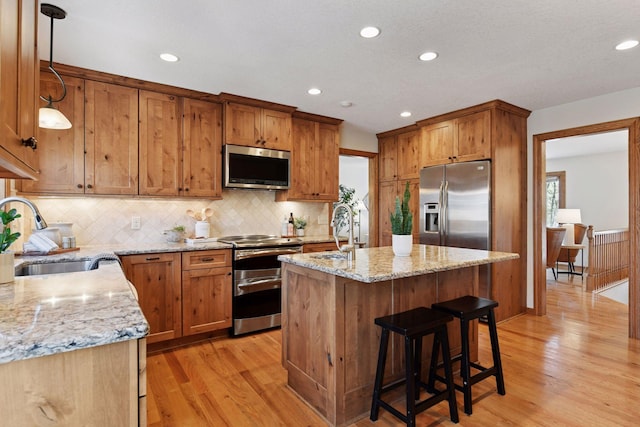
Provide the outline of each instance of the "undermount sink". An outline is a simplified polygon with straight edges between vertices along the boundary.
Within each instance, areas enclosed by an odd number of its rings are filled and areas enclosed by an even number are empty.
[[[347,258],[347,254],[345,253],[324,253],[326,254],[321,254],[311,255],[311,258],[318,259],[331,259],[342,260],[342,259],[346,260]]]
[[[73,261],[49,262],[45,263],[23,264],[15,268],[15,276],[27,276],[40,275],[55,274],[75,272],[85,271],[89,271],[92,261],[90,260],[77,260]]]

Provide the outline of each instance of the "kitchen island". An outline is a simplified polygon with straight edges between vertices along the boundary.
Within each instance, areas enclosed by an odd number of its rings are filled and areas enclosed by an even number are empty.
[[[375,318],[421,306],[430,307],[432,303],[447,300],[468,294],[478,295],[478,266],[518,258],[518,254],[414,244],[411,257],[394,257],[391,247],[357,249],[355,260],[350,262],[340,252],[331,252],[281,256],[282,266],[282,363],[288,374],[288,385],[303,399],[320,413],[330,425],[343,426],[367,415],[370,408],[380,335],[380,329],[373,324]],[[385,381],[403,377],[403,342],[395,335],[390,341]],[[448,325],[452,353],[459,352],[461,346],[457,321]],[[477,358],[477,323],[471,329],[472,360]],[[427,366],[431,345],[424,345],[423,363]]]

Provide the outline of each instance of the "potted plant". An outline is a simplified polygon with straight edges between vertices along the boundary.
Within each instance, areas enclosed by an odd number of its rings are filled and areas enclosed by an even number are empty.
[[[184,238],[185,228],[183,225],[177,225],[172,228],[173,229],[167,230],[166,230],[164,234],[166,235],[166,241],[172,243],[177,243],[181,242]]]
[[[390,214],[390,218],[392,229],[392,245],[393,251],[396,256],[409,256],[411,252],[413,243],[411,234],[413,225],[413,216],[409,207],[410,194],[409,183],[407,180],[402,200],[396,196],[395,207],[395,211]]]
[[[302,217],[298,217],[294,219],[294,227],[296,230],[296,235],[299,236],[304,236],[304,229],[307,225],[307,220]]]
[[[14,254],[12,251],[8,251],[9,246],[18,239],[22,235],[18,232],[12,233],[9,224],[16,219],[21,217],[15,208],[8,211],[0,211],[0,216],[2,220],[3,228],[2,232],[0,235],[0,283],[5,283],[13,281],[15,272],[14,265]]]

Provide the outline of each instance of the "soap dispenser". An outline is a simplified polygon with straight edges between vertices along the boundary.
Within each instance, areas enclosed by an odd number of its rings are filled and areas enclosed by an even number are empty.
[[[283,220],[281,226],[281,235],[282,237],[287,236],[288,228],[288,223],[286,215],[283,218]]]

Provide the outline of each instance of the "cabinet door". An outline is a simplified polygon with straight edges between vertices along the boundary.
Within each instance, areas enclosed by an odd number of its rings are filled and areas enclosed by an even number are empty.
[[[379,181],[395,181],[397,178],[397,141],[395,136],[382,138],[379,139]]]
[[[395,209],[395,201],[397,194],[397,181],[384,181],[379,183],[379,246],[391,246],[392,238],[390,215]]]
[[[178,100],[175,96],[141,90],[139,94],[139,170],[140,174],[139,183],[139,195],[177,196],[178,192],[181,151],[180,113]]]
[[[36,50],[38,2],[33,0],[7,1],[2,0],[0,4],[0,139],[0,168],[2,177],[27,177],[32,178],[37,176],[37,155],[31,152],[32,148],[24,147],[21,140],[36,136],[37,128],[36,96],[37,90],[37,54]]]
[[[221,168],[222,108],[220,104],[184,98],[184,115],[183,126],[184,132],[182,157],[183,156],[181,195],[195,197],[205,197],[211,199],[221,199]]]
[[[472,114],[456,119],[456,133],[455,138],[457,142],[454,154],[454,160],[458,162],[486,159],[491,158],[491,144],[490,111],[483,111],[478,113]]]
[[[339,133],[338,126],[321,123],[318,125],[317,138],[314,149],[315,157],[315,164],[312,166],[316,176],[314,190],[316,200],[334,201],[338,200],[339,174]]]
[[[129,194],[134,195],[138,193],[138,90],[111,84],[92,81],[87,80],[85,84],[85,99],[86,103],[85,116],[85,145],[86,151],[85,176],[86,188],[85,193],[98,194],[110,194],[114,195]]]
[[[225,104],[225,144],[232,144],[246,146],[258,146],[261,142],[261,109],[256,107],[232,103]]]
[[[422,150],[420,167],[446,164],[453,162],[454,144],[454,124],[451,120],[427,126],[421,129]]]
[[[182,333],[181,322],[182,313],[181,290],[181,261],[180,254],[174,253],[162,253],[124,256],[121,258],[127,279],[132,282],[138,293],[140,307],[150,326],[150,333],[147,337],[147,342],[152,343],[180,337]]]
[[[183,332],[184,336],[231,327],[231,308],[232,278],[230,266],[217,268],[188,270],[182,272],[183,318]]]
[[[67,92],[65,98],[55,106],[72,122],[72,128],[63,130],[39,129],[38,151],[41,155],[39,162],[40,168],[40,175],[38,181],[21,180],[16,183],[17,188],[22,192],[33,193],[84,194],[84,167],[85,161],[84,146],[84,80],[76,78],[63,76]],[[46,97],[50,95],[54,98],[60,98],[62,88],[59,81],[52,73],[43,71],[40,83],[40,92]],[[41,105],[46,105],[45,101],[41,101]]]
[[[292,121],[291,114],[283,112],[263,109],[261,115],[261,126],[262,124],[261,134],[262,146],[266,148],[288,151],[292,150]]]
[[[287,199],[303,199],[312,193],[312,188],[314,184],[314,173],[313,169],[315,160],[314,143],[316,136],[316,129],[317,123],[309,120],[299,119],[293,119],[293,130],[296,148],[292,151],[291,160],[291,186],[287,193]]]
[[[411,180],[379,182],[379,222],[380,226],[379,233],[379,246],[390,246],[392,242],[392,234],[391,229],[390,214],[395,211],[395,205],[396,197],[402,199],[407,181],[409,182],[410,198],[410,209],[413,215],[412,234],[414,243],[419,243],[419,193],[420,187],[419,179],[413,179]]]
[[[414,179],[419,178],[420,166],[420,131],[412,131],[401,134],[397,136],[397,155],[398,159],[397,164],[397,171],[398,179]]]

